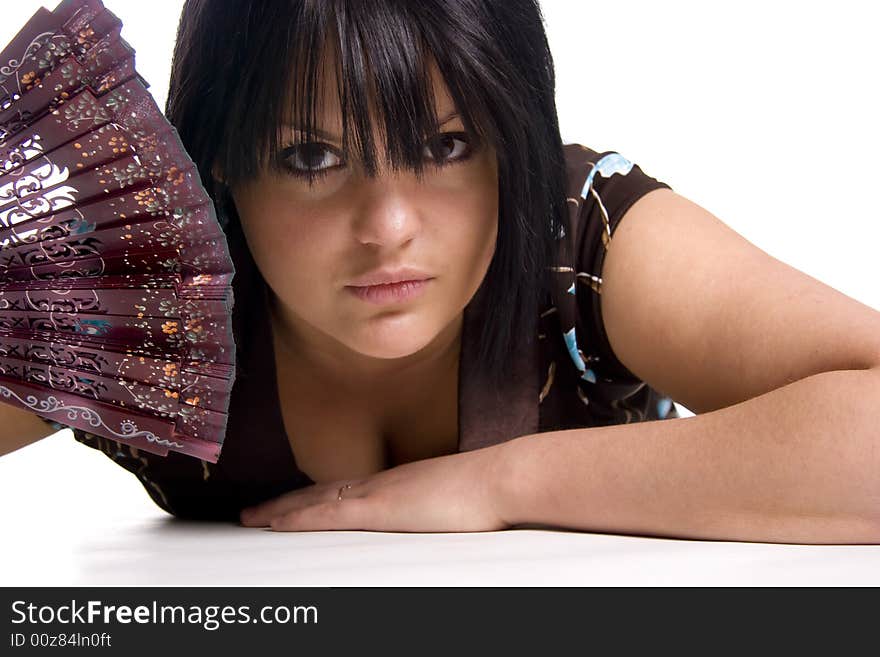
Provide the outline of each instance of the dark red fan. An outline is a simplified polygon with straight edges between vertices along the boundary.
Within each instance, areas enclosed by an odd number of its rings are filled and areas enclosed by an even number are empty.
[[[62,425],[80,429],[163,456],[172,450],[216,463],[223,442],[235,369],[235,347],[232,330],[232,279],[235,272],[222,228],[192,160],[134,68],[134,50],[120,37],[121,21],[97,0],[63,0],[53,12],[40,9],[0,54],[0,399]]]

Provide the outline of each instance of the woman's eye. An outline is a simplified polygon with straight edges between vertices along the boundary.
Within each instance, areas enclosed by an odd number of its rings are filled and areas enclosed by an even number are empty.
[[[312,142],[292,145],[284,149],[281,154],[281,160],[284,167],[287,171],[294,175],[306,177],[311,173],[312,176],[318,176],[339,165],[341,158],[334,153],[327,145],[319,142]]]
[[[329,145],[319,142],[305,142],[288,146],[281,151],[279,158],[281,167],[286,173],[301,178],[320,178],[341,165],[343,160]],[[468,133],[462,132],[439,133],[425,142],[425,156],[439,167],[466,160],[473,154]]]
[[[467,159],[471,154],[470,146],[466,133],[441,133],[426,141],[426,155],[441,167],[448,164]]]

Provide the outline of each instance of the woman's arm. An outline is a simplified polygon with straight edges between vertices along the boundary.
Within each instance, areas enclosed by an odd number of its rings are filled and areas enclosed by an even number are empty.
[[[47,422],[33,413],[6,403],[0,403],[0,456],[10,453],[55,433]]]
[[[825,372],[811,376],[746,401],[694,417],[526,435],[498,445],[497,495],[499,515],[509,524],[545,524],[590,531],[688,538],[795,543],[880,543],[880,369]]]
[[[605,329],[615,354],[634,374],[694,412],[696,417],[601,428],[579,429],[521,437],[501,446],[502,515],[516,523],[547,523],[588,530],[739,540],[802,542],[880,542],[880,313],[764,253],[702,208],[668,189],[648,193],[629,209],[612,236],[602,271],[601,308]]]

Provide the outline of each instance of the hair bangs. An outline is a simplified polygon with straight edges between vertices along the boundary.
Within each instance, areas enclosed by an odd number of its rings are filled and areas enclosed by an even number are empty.
[[[251,59],[243,68],[253,74],[242,82],[248,93],[238,94],[230,110],[217,160],[229,186],[258,176],[263,170],[281,170],[278,154],[295,134],[296,143],[316,142],[328,137],[320,123],[330,100],[328,94],[335,94],[340,115],[342,149],[346,158],[359,161],[368,177],[379,175],[379,138],[385,143],[381,159],[393,171],[410,170],[421,180],[425,168],[424,143],[440,129],[438,101],[432,80],[445,84],[453,104],[451,108],[461,120],[475,149],[487,141],[497,148],[498,127],[481,90],[492,87],[487,81],[474,80],[460,67],[447,65],[431,51],[426,36],[431,28],[411,3],[353,3],[328,1],[300,3],[298,14],[283,21],[264,15],[263,20],[276,27],[246,49]],[[311,185],[315,174],[311,169],[306,174]],[[369,36],[381,33],[388,36],[378,40]],[[252,145],[242,153],[241,144]]]

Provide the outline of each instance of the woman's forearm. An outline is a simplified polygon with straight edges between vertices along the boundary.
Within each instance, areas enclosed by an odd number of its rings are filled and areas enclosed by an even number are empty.
[[[880,369],[822,372],[738,404],[693,417],[601,427],[566,430],[521,436],[498,446],[497,495],[499,512],[510,525],[539,524],[590,531],[685,538],[796,543],[880,543]]]
[[[7,454],[38,441],[53,434],[53,430],[46,421],[31,412],[7,403],[0,403],[0,456]]]

